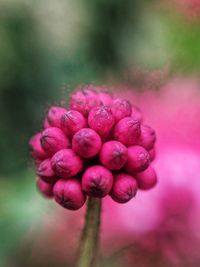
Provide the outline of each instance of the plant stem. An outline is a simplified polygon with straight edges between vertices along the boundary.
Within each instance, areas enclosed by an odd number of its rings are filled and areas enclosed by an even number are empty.
[[[85,222],[80,243],[79,254],[79,258],[78,262],[77,267],[94,267],[96,261],[98,256],[99,240],[100,219],[101,215],[101,199],[95,198],[89,198],[87,204],[87,209],[86,213]]]

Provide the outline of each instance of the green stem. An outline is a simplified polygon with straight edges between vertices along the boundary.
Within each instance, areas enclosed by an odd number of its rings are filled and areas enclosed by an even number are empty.
[[[101,213],[101,199],[95,198],[89,198],[87,204],[87,210],[85,219],[85,223],[80,243],[79,254],[79,260],[77,266],[78,267],[94,267],[98,256],[99,240],[100,219]]]

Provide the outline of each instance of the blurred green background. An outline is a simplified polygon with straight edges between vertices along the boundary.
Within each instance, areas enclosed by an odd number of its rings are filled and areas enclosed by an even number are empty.
[[[1,153],[0,168],[0,266],[20,266],[24,265],[31,266],[29,261],[17,263],[16,256],[22,235],[36,222],[40,221],[45,208],[49,209],[49,204],[36,193],[34,182],[34,174],[31,166],[28,148],[28,140],[33,133],[40,129],[45,112],[50,104],[58,104],[62,100],[67,101],[69,92],[79,84],[88,83],[104,84],[123,83],[142,89],[144,85],[143,78],[146,74],[159,71],[164,73],[158,80],[158,84],[162,83],[163,79],[182,73],[190,74],[199,73],[200,65],[200,21],[197,17],[191,18],[168,1],[126,0],[88,0],[84,1],[62,0],[57,1],[37,0],[33,1],[17,0],[0,0],[0,149]]]

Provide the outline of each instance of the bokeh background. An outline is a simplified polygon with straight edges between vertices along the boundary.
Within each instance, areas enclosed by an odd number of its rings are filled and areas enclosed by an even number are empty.
[[[128,205],[116,205],[109,198],[104,201],[102,232],[102,255],[101,266],[179,266],[183,267],[200,266],[200,256],[198,250],[200,243],[200,199],[199,195],[200,181],[200,84],[199,80],[200,62],[200,0],[128,0],[124,1],[118,0],[54,0],[0,0],[0,150],[1,154],[0,167],[0,266],[11,267],[25,266],[36,267],[73,266],[75,254],[84,217],[84,208],[77,212],[68,212],[41,197],[35,189],[35,176],[28,149],[28,141],[31,135],[40,129],[45,112],[51,104],[67,103],[69,94],[77,85],[91,83],[106,86],[116,93],[127,97],[144,111],[145,121],[156,129],[158,137],[156,167],[159,177],[159,185],[149,193],[142,193]]]

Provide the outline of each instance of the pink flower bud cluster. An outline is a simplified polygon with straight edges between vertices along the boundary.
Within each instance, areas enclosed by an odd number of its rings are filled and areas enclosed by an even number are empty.
[[[73,93],[69,104],[70,108],[66,108],[54,106],[50,108],[44,121],[44,129],[32,137],[29,142],[36,167],[36,172],[38,176],[37,184],[38,188],[43,195],[47,197],[52,198],[63,207],[72,210],[76,210],[82,207],[86,200],[87,196],[99,198],[102,198],[108,195],[115,201],[119,203],[125,203],[132,199],[136,194],[138,189],[145,190],[153,188],[158,180],[154,170],[150,165],[155,156],[155,151],[154,146],[156,139],[155,131],[149,126],[142,124],[142,115],[140,111],[137,107],[131,105],[129,101],[119,98],[115,98],[110,94],[90,88],[80,89]]]

